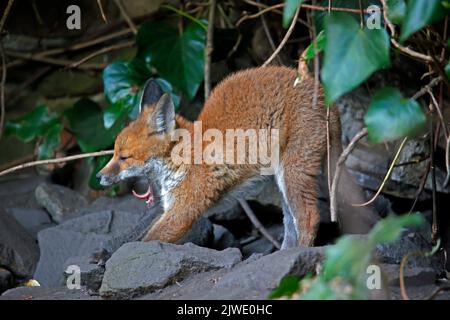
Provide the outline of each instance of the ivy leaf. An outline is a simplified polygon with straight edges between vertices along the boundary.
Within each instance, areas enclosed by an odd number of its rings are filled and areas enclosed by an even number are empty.
[[[299,6],[305,1],[303,0],[286,0],[285,3],[283,10],[283,27],[286,28],[289,26],[293,18],[298,7]]]
[[[53,125],[58,121],[56,116],[50,114],[47,106],[41,105],[33,110],[29,113],[17,119],[6,122],[5,133],[9,135],[15,135],[20,139],[26,142],[30,142],[37,137],[42,136],[46,133],[47,129]]]
[[[138,59],[135,59],[130,62],[126,61],[118,61],[111,64],[106,67],[103,72],[104,91],[108,101],[112,104],[116,104],[115,109],[116,111],[120,104],[126,111],[130,113],[139,107],[140,94],[140,89],[141,87],[151,75],[151,73],[144,62]],[[105,119],[105,124],[111,124],[111,119]],[[111,117],[109,115],[105,117]]]
[[[411,1],[411,0],[407,2],[406,12],[402,28],[400,37],[400,41],[405,41],[408,37],[428,24],[434,23],[442,19],[449,13],[449,9],[444,6],[442,0],[417,0]]]
[[[315,56],[324,50],[325,42],[325,36],[323,30],[322,30],[317,36],[315,40],[306,48],[304,57],[306,61],[313,59]]]
[[[76,102],[72,108],[65,111],[65,115],[69,122],[70,128],[75,134],[78,143],[83,152],[91,152],[101,150],[111,146],[114,142],[115,138],[122,128],[124,121],[117,121],[113,127],[106,129],[103,124],[103,112],[99,105],[88,99],[82,99]]]
[[[387,1],[388,9],[388,17],[391,22],[395,24],[402,24],[403,22],[406,11],[406,7],[405,0],[389,0]]]
[[[45,159],[52,158],[54,154],[55,149],[59,146],[60,142],[60,136],[62,128],[62,124],[59,122],[55,122],[49,127],[48,127],[43,137],[42,143],[38,146],[38,159]]]
[[[138,33],[137,38],[137,42],[139,50],[139,56],[156,68],[160,76],[168,81],[176,88],[184,93],[190,99],[194,98],[204,77],[204,54],[206,34],[205,30],[198,24],[192,23],[187,26],[184,32],[180,33],[176,28],[161,22],[148,22],[143,24]]]
[[[450,62],[449,64],[447,64],[446,68],[445,66],[445,71],[448,78],[450,79]]]
[[[365,117],[365,123],[368,129],[369,137],[373,143],[377,143],[394,140],[401,138],[414,136],[423,130],[427,120],[425,115],[420,106],[415,100],[404,98],[398,90],[394,88],[386,88],[379,91],[374,95]]]
[[[89,185],[92,189],[99,190],[104,189],[104,188],[101,184],[100,186],[99,180],[96,176],[96,175],[109,161],[112,157],[112,155],[104,155],[106,156],[95,157],[97,158],[93,159],[94,163],[94,167],[91,175],[89,181]]]
[[[401,232],[403,228],[408,227],[418,227],[424,223],[424,219],[422,215],[418,213],[414,213],[416,214],[412,214],[401,216],[390,216],[380,221],[369,234],[369,240],[375,245],[388,242],[391,242],[397,239]]]
[[[389,54],[390,44],[389,37],[385,29],[376,29],[370,30],[366,28],[361,29],[360,24],[354,17],[349,14],[336,12],[329,15],[326,20],[325,37],[325,48],[324,63],[321,74],[325,89],[326,101],[328,105],[347,92],[355,88],[364,81],[374,72],[382,68],[390,65],[390,58]]]
[[[280,298],[286,296],[290,296],[299,290],[299,278],[295,276],[287,276],[282,279],[280,283],[271,293],[268,298],[269,299],[275,299]]]

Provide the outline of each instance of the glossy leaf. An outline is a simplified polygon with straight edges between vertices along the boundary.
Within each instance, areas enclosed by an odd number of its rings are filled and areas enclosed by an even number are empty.
[[[196,23],[192,23],[187,26],[183,33],[179,33],[179,31],[171,26],[161,22],[148,22],[143,24],[138,33],[137,40],[139,51],[139,56],[154,67],[158,72],[160,76],[168,81],[176,88],[184,93],[190,99],[194,98],[204,77],[204,55],[206,31]]]
[[[395,24],[402,24],[406,11],[406,5],[405,0],[389,0],[387,1],[388,9],[388,16],[390,21]]]
[[[390,65],[390,55],[389,57],[390,44],[389,37],[385,29],[376,29],[370,30],[366,28],[361,29],[359,21],[349,14],[336,12],[329,15],[326,20],[325,37],[324,64],[321,73],[322,81],[324,85],[326,97],[326,103],[329,105],[344,94],[355,88],[368,78],[372,73],[382,68]]]
[[[71,131],[75,134],[78,143],[83,152],[91,152],[104,149],[113,145],[116,136],[120,131],[123,126],[124,121],[116,121],[115,125],[109,129],[106,129],[103,124],[103,113],[100,107],[93,101],[86,99],[81,99],[70,109],[65,111],[65,115],[69,122]]]
[[[369,239],[374,245],[389,242],[396,240],[399,236],[403,228],[408,227],[417,227],[422,225],[425,221],[422,215],[418,213],[414,213],[416,214],[412,214],[401,216],[390,216],[380,221],[374,228],[370,233]]]
[[[285,4],[283,10],[283,27],[286,28],[289,26],[293,18],[298,7],[299,6],[305,1],[303,0],[285,0]]]
[[[394,140],[401,138],[414,136],[422,131],[426,123],[426,117],[419,104],[414,100],[404,98],[398,90],[393,88],[386,88],[377,92],[374,96],[365,117],[365,123],[368,129],[369,137],[373,143],[377,143]]]
[[[60,142],[60,136],[62,128],[62,124],[58,122],[54,122],[50,127],[48,127],[41,143],[38,148],[38,159],[44,159],[53,158],[55,149],[59,146]]]
[[[299,290],[299,278],[295,276],[285,276],[281,281],[277,288],[273,290],[271,294],[269,295],[268,299],[275,299],[280,298],[284,296],[290,296]]]
[[[417,31],[429,24],[435,23],[443,18],[450,12],[449,9],[444,7],[442,0],[411,0],[407,2],[406,12],[402,28],[400,38],[401,41],[405,41],[408,37]]]
[[[107,156],[103,156],[97,157],[91,160],[94,162],[94,167],[89,180],[89,186],[94,189],[96,190],[100,190],[104,188],[101,184],[100,186],[99,180],[96,176],[96,175],[109,161],[112,157],[111,155],[105,155]]]
[[[323,51],[324,50],[325,42],[325,36],[323,31],[321,31],[317,36],[313,43],[312,43],[306,48],[304,57],[306,61],[313,59],[315,55]]]
[[[5,130],[6,134],[10,135],[14,135],[26,142],[29,142],[39,136],[43,136],[46,132],[54,123],[58,121],[56,116],[50,114],[47,106],[41,105],[33,110],[29,113],[17,119],[6,122]]]

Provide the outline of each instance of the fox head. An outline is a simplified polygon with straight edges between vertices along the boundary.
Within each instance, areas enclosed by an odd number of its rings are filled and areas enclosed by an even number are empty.
[[[138,118],[123,129],[116,139],[114,149],[114,154],[112,158],[106,165],[97,175],[101,185],[108,186],[114,183],[133,177],[141,176],[147,173],[146,163],[152,159],[163,159],[169,154],[170,156],[171,134],[175,128],[175,110],[174,105],[169,95],[163,92],[157,82],[153,80],[149,80],[144,87],[140,105],[141,112]]]

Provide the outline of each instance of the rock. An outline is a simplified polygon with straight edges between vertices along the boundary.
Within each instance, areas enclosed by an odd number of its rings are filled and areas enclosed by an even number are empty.
[[[211,222],[206,217],[200,217],[195,223],[190,231],[181,239],[176,244],[192,243],[201,246],[209,246],[212,242],[214,238],[213,226]]]
[[[5,211],[17,220],[30,234],[33,238],[37,239],[37,233],[42,230],[49,227],[55,226],[55,224],[51,221],[50,217],[46,211],[41,209],[16,208],[6,208]]]
[[[405,230],[399,238],[393,242],[385,244],[381,244],[377,246],[375,253],[376,256],[381,263],[390,264],[400,264],[404,256],[410,253],[419,252],[426,253],[432,251],[432,245],[427,241],[420,234],[410,230]],[[408,260],[406,266],[413,268],[417,267],[422,268],[431,268],[435,270],[435,273],[441,270],[443,265],[440,257],[435,255],[431,257],[411,256]]]
[[[39,258],[39,248],[32,236],[11,216],[0,209],[0,266],[4,266],[16,276],[21,277],[28,277],[32,275],[36,267],[36,264]]]
[[[261,253],[265,255],[270,253],[276,250],[274,246],[269,240],[262,236],[260,236],[254,241],[250,242],[242,247],[242,252],[245,258],[255,253]],[[283,225],[274,225],[267,228],[268,233],[276,240],[281,244],[283,239],[283,235],[284,229]]]
[[[34,276],[43,286],[56,286],[61,284],[63,280],[64,264],[70,257],[89,257],[103,249],[110,253],[114,252],[124,243],[141,239],[153,221],[161,212],[161,208],[156,206],[148,209],[135,199],[126,197],[105,201],[105,207],[116,208],[95,213],[91,212],[102,204],[98,202],[83,211],[84,215],[67,221],[55,227],[46,229],[38,233],[38,240],[41,251],[41,256]],[[179,243],[192,241],[200,245],[206,245],[212,240],[212,225],[205,217],[195,223],[191,230]]]
[[[213,224],[214,240],[213,245],[212,247],[217,250],[222,250],[231,247],[235,247],[239,249],[240,245],[238,241],[230,231],[221,225]]]
[[[36,187],[45,181],[46,177],[38,175],[33,170],[25,170],[18,174],[7,177],[12,180],[2,181],[0,184],[0,201],[2,208],[11,208],[15,207],[26,208],[40,208],[39,204],[35,201],[34,192]],[[2,147],[2,154],[9,152]],[[17,142],[11,147],[17,148]]]
[[[80,268],[81,285],[94,292],[98,291],[100,287],[103,277],[105,269],[104,264],[100,263],[96,263],[92,261],[92,257],[86,256],[80,257],[70,257],[64,264],[64,274],[66,281],[68,276],[72,275],[74,273],[68,273],[68,266],[76,266]]]
[[[2,268],[0,268],[0,294],[2,293],[11,287],[13,282],[13,277],[11,273],[7,270]]]
[[[66,287],[49,288],[43,287],[16,287],[18,288],[11,289],[7,291],[2,295],[0,296],[0,300],[97,300],[101,299],[97,296],[92,296],[88,294],[87,290],[83,288],[79,289],[69,289]]]
[[[41,256],[38,263],[34,277],[42,286],[57,286],[61,284],[63,279],[64,264],[70,257],[85,256],[90,256],[95,252],[105,248],[108,251],[113,251],[125,241],[122,235],[122,233],[128,230],[138,223],[141,217],[140,215],[122,211],[113,211],[109,210],[91,214],[69,220],[55,227],[46,229],[38,233],[38,240],[41,251]]]
[[[436,274],[435,270],[431,268],[415,267],[405,267],[403,273],[404,280],[407,287],[414,286],[429,285],[434,284],[436,278]],[[381,267],[383,273],[387,278],[389,286],[400,286],[400,266],[396,264],[382,264]]]
[[[278,251],[258,259],[246,260],[236,265],[230,269],[224,269],[197,274],[190,277],[178,284],[174,284],[156,292],[141,297],[141,299],[196,299],[229,300],[266,299],[273,289],[277,287],[280,282],[285,276],[292,275],[302,277],[310,273],[315,273],[318,264],[322,263],[324,255],[324,247],[319,247],[309,248],[304,247]]]
[[[139,200],[131,195],[127,195],[122,197],[101,197],[92,202],[90,205],[83,210],[83,214],[98,212],[104,210],[115,210],[124,211],[137,214],[141,214],[145,212],[148,208],[144,201]]]
[[[192,274],[216,269],[229,268],[241,261],[241,255],[239,250],[234,248],[218,251],[200,247],[190,243],[183,245],[177,245],[152,241],[147,243],[139,242],[127,243],[114,253],[106,264],[106,270],[100,290],[101,297],[123,299],[137,296],[151,292],[184,279]]]
[[[87,206],[87,199],[78,193],[66,187],[58,185],[45,183],[38,186],[35,191],[36,201],[47,210],[55,222],[60,223],[68,219],[76,217],[79,212]]]

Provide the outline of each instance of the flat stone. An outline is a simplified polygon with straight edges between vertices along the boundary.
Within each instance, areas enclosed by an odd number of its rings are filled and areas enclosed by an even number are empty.
[[[182,280],[192,274],[216,269],[229,268],[241,261],[242,256],[238,249],[232,248],[220,251],[200,247],[190,243],[183,245],[168,244],[155,241],[145,243],[141,242],[127,243],[117,250],[107,262],[105,273],[100,291],[101,296],[107,298],[127,299],[160,289],[168,285]]]
[[[0,210],[0,266],[4,266],[16,276],[21,277],[28,277],[32,275],[36,267],[36,264],[39,258],[39,248],[32,236],[26,231],[24,227],[17,222],[14,218],[1,209]]]
[[[53,184],[45,183],[38,186],[35,191],[36,200],[40,205],[46,209],[56,223],[60,223],[68,219],[76,217],[79,212],[86,207],[88,203],[87,199],[77,192],[64,186]]]
[[[2,293],[11,287],[13,282],[13,277],[11,273],[7,270],[2,268],[0,268],[0,294]]]
[[[7,290],[4,294],[0,296],[0,300],[97,300],[101,299],[97,296],[91,296],[85,288],[77,289],[69,289],[66,287],[49,288],[45,287],[41,287],[19,287]]]
[[[321,247],[307,248],[304,247],[278,251],[263,257],[255,256],[242,262],[237,264],[230,269],[224,269],[197,274],[190,277],[183,281],[142,297],[139,299],[188,299],[201,300],[205,299],[220,300],[224,300],[235,299],[239,300],[256,299],[261,300],[266,299],[269,295],[279,284],[282,279],[287,276],[292,275],[303,277],[309,273],[314,274],[318,265],[322,263],[324,256],[325,247]]]
[[[43,229],[51,227],[56,225],[51,221],[49,214],[43,209],[23,208],[6,208],[5,211],[16,219],[30,234],[33,238],[37,239],[37,233]]]

